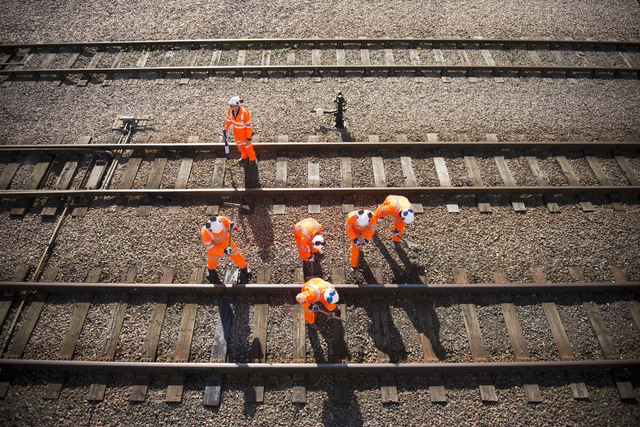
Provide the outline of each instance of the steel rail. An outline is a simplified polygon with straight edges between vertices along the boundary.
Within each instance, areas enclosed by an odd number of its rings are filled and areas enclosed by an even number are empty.
[[[575,74],[589,74],[594,75],[608,73],[616,75],[623,73],[640,74],[640,67],[609,67],[545,66],[509,66],[487,65],[444,65],[422,64],[420,65],[273,65],[265,66],[261,65],[229,66],[186,66],[106,68],[76,68],[36,69],[0,70],[0,76],[5,75],[11,77],[32,75],[38,77],[49,75],[55,76],[107,74],[105,75],[124,74],[137,75],[143,73],[153,73],[163,75],[170,73],[206,73],[227,72],[239,74],[246,72],[275,73],[311,72],[315,73],[326,72],[363,72],[368,73],[378,71],[395,72],[404,71],[420,73],[431,72],[437,72],[444,75],[451,73],[463,73],[470,75],[477,73],[490,73],[495,75],[501,73],[516,73],[520,75],[531,73],[561,73],[571,76]]]
[[[597,292],[640,291],[640,282],[594,283],[520,283],[498,284],[359,284],[333,284],[339,292],[350,293],[485,293],[527,293],[550,292],[579,292],[584,291]],[[137,293],[163,292],[170,293],[217,293],[244,294],[269,292],[270,293],[280,293],[299,292],[301,284],[197,284],[193,283],[177,284],[109,283],[54,282],[0,282],[0,290],[36,291],[75,292],[85,291],[98,292],[116,292],[127,291]]]
[[[349,363],[339,364],[287,363],[179,363],[157,362],[109,362],[66,360],[6,359],[0,359],[0,369],[43,370],[133,372],[214,372],[226,374],[238,374],[261,373],[267,374],[282,373],[306,373],[311,374],[324,373],[367,374],[384,372],[401,374],[438,372],[445,373],[484,372],[516,372],[520,371],[535,372],[581,370],[586,371],[640,369],[640,359],[612,360],[525,362],[442,363],[377,363],[355,364]]]
[[[608,142],[599,141],[577,142],[563,142],[551,141],[529,142],[501,141],[497,142],[483,141],[466,142],[454,141],[446,141],[428,142],[424,141],[410,142],[360,142],[356,148],[353,142],[324,142],[320,143],[298,142],[271,142],[253,143],[254,149],[267,151],[283,149],[310,150],[318,149],[327,150],[335,150],[350,149],[355,151],[359,150],[409,148],[451,148],[455,149],[472,148],[504,148],[523,149],[528,148],[561,149],[597,148],[612,149],[616,148],[627,149],[640,148],[640,141]],[[0,154],[19,153],[23,154],[40,153],[64,153],[68,152],[81,153],[90,153],[123,149],[123,145],[116,144],[102,143],[100,144],[41,144],[19,145],[0,145]],[[150,151],[154,150],[169,151],[214,151],[224,149],[225,143],[181,143],[129,143],[124,149]],[[230,146],[237,145],[230,141]]]
[[[31,199],[45,197],[137,197],[152,196],[169,198],[178,197],[236,197],[248,196],[259,197],[319,195],[325,197],[335,197],[353,195],[375,195],[391,193],[401,195],[507,195],[511,194],[532,195],[552,194],[561,195],[573,195],[588,194],[592,195],[623,194],[640,194],[640,186],[526,186],[522,187],[500,186],[489,186],[485,187],[391,187],[345,188],[240,188],[166,189],[86,189],[76,190],[54,189],[20,190],[0,190],[0,199],[13,198],[22,198]]]
[[[0,50],[10,50],[31,48],[36,49],[50,49],[92,47],[99,48],[120,47],[138,47],[147,48],[163,46],[208,46],[231,45],[247,46],[254,45],[293,45],[298,44],[318,46],[323,45],[341,46],[346,44],[361,45],[387,45],[394,44],[419,45],[424,44],[437,46],[444,45],[454,45],[459,47],[464,45],[485,46],[548,46],[554,50],[562,46],[568,46],[573,48],[584,47],[602,48],[606,47],[619,49],[628,48],[640,48],[640,42],[636,41],[601,40],[560,40],[538,39],[491,39],[457,38],[447,37],[443,38],[285,38],[281,39],[273,38],[219,39],[202,39],[107,41],[11,43],[0,44]]]

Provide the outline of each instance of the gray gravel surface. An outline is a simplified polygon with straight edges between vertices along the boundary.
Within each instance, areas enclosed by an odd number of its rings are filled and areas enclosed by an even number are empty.
[[[507,77],[502,84],[483,74],[476,83],[456,75],[449,84],[432,75],[421,82],[401,72],[396,80],[375,73],[373,83],[351,74],[342,84],[330,73],[317,82],[306,74],[290,79],[275,74],[265,82],[250,73],[240,81],[229,75],[193,76],[188,85],[178,85],[179,75],[167,75],[164,85],[156,85],[157,76],[144,74],[134,86],[129,76],[117,76],[111,86],[102,87],[104,76],[94,76],[86,87],[75,86],[80,77],[68,77],[59,87],[54,77],[43,77],[35,86],[20,80],[0,89],[0,142],[18,143],[31,136],[40,145],[59,135],[68,145],[89,134],[95,142],[106,142],[117,115],[152,116],[152,128],[135,134],[135,141],[184,141],[195,135],[203,142],[218,142],[227,100],[238,93],[244,97],[260,141],[275,141],[284,134],[292,141],[306,141],[313,134],[321,141],[353,140],[355,148],[373,135],[386,142],[405,134],[409,141],[425,141],[434,133],[441,141],[484,140],[492,133],[500,140],[569,141],[580,135],[587,141],[610,137],[620,142],[639,135],[640,85],[638,79]],[[202,407],[203,376],[188,374],[182,404],[165,404],[167,375],[154,375],[144,404],[128,403],[134,374],[111,375],[104,403],[87,403],[91,374],[69,375],[59,401],[41,399],[50,373],[23,373],[15,377],[0,408],[0,424],[7,426],[255,425],[639,425],[638,405],[621,403],[611,375],[582,373],[591,399],[574,401],[564,373],[538,373],[543,404],[526,404],[519,374],[492,375],[500,402],[483,405],[474,375],[446,375],[447,405],[431,404],[425,375],[397,375],[399,404],[381,404],[378,376],[350,376],[350,404],[333,405],[333,376],[308,376],[307,405],[290,404],[292,381],[288,375],[266,377],[265,404],[244,403],[248,376],[225,376],[221,408]],[[0,42],[273,37],[498,37],[626,39],[640,36],[640,8],[636,1],[537,1],[525,4],[488,1],[425,2],[408,1],[244,2],[42,2],[8,0],[0,3]],[[558,197],[561,213],[549,215],[540,196],[524,197],[527,214],[515,214],[507,197],[491,197],[492,215],[479,214],[474,197],[457,197],[461,214],[448,214],[441,197],[422,197],[424,211],[405,233],[423,246],[418,252],[396,252],[387,221],[364,251],[368,267],[381,267],[385,283],[410,283],[409,265],[423,265],[427,283],[453,283],[453,267],[466,268],[470,283],[492,283],[494,267],[503,267],[510,282],[532,283],[531,267],[540,266],[550,282],[572,282],[568,266],[580,266],[589,282],[612,282],[611,265],[619,265],[631,281],[640,281],[640,206],[636,197],[622,196],[626,211],[616,213],[604,197],[592,197],[595,212],[583,213],[575,197]],[[103,266],[101,282],[118,282],[127,266],[138,266],[137,283],[157,283],[164,267],[175,268],[174,283],[188,283],[194,268],[202,268],[207,262],[198,231],[206,219],[209,200],[183,201],[178,216],[167,213],[171,201],[156,201],[151,217],[137,217],[139,199],[120,206],[115,199],[94,200],[85,217],[66,217],[48,263],[59,267],[58,281],[83,282],[91,267]],[[273,200],[258,199],[254,215],[239,215],[235,209],[222,207],[220,211],[240,224],[234,240],[252,268],[272,266],[272,282],[291,283],[300,264],[292,234],[293,224],[307,216],[307,199],[287,198],[285,216],[272,216]],[[9,280],[17,265],[36,267],[57,220],[38,215],[45,202],[38,201],[24,218],[8,215],[15,202],[0,202],[0,280]],[[444,156],[453,186],[471,185],[461,151],[444,149],[411,152],[389,149],[374,154],[383,158],[388,187],[405,186],[399,156],[410,155],[419,185],[439,186],[433,156]],[[430,295],[439,358],[447,363],[472,361],[458,295]],[[76,295],[51,294],[23,356],[31,358],[56,358],[73,312]],[[423,354],[413,296],[386,296],[394,362],[422,362]],[[622,293],[593,294],[621,358],[640,358],[640,334]],[[558,353],[537,294],[515,294],[513,298],[532,360],[557,360]],[[577,359],[603,359],[580,296],[560,294],[553,297]],[[347,296],[349,362],[376,363],[371,296]],[[316,263],[316,274],[329,279],[331,267],[348,267],[349,242],[344,233],[340,199],[325,199],[317,219],[325,226],[326,254]],[[156,295],[133,295],[129,302],[115,360],[139,360]],[[489,361],[514,360],[497,296],[473,296]],[[270,296],[267,361],[290,362],[293,295]],[[119,295],[96,293],[76,348],[76,360],[95,360],[107,333],[107,319]],[[288,187],[307,186],[308,156],[318,156],[322,187],[340,187],[338,152],[320,150],[288,152]],[[190,361],[209,361],[219,301],[216,295],[200,295]],[[252,340],[253,296],[236,298],[228,360],[247,362]],[[474,151],[485,185],[502,185],[493,156],[503,155],[518,185],[538,185],[521,154]],[[185,298],[180,294],[169,296],[157,357],[161,361],[172,361]],[[307,362],[332,361],[331,323],[319,319],[317,331],[307,331]],[[339,89],[348,100],[348,134],[334,131],[330,118],[311,115],[312,108],[330,109]],[[210,186],[217,153],[197,153],[188,188]],[[351,152],[354,186],[372,186],[374,181],[369,153]],[[552,186],[567,184],[552,150],[536,150],[534,154]],[[629,185],[609,151],[593,150],[612,185]],[[563,152],[585,186],[598,184],[581,152]],[[274,186],[276,153],[258,152],[261,187]],[[576,53],[563,47],[560,52],[567,64],[602,63],[597,52]],[[235,152],[223,186],[242,186],[244,176]],[[11,183],[12,189],[24,186],[39,159],[31,155]],[[181,161],[169,158],[160,187],[172,189]],[[132,188],[146,187],[153,155],[146,155]],[[11,321],[24,324],[24,312],[16,319],[19,295],[0,334],[4,344]],[[37,68],[46,53],[17,53],[27,68]],[[350,283],[373,282],[372,272],[368,268],[346,276]],[[286,48],[273,45],[271,64],[286,64]],[[624,151],[631,168],[640,176],[638,151]],[[355,206],[372,209],[382,200],[357,196]],[[371,46],[371,63],[384,63],[382,46]],[[310,47],[296,48],[296,62],[310,62]],[[396,63],[411,63],[407,48],[394,51]],[[64,49],[50,66],[63,66],[73,52]],[[347,64],[360,63],[358,49],[346,48]],[[126,153],[112,180],[119,183],[131,152]],[[64,159],[56,160],[47,186],[61,174]],[[142,52],[133,49],[121,64],[134,66]],[[220,65],[236,63],[235,51],[223,51]],[[164,51],[152,51],[147,65],[160,65]],[[260,63],[261,51],[249,49],[246,63]],[[457,52],[444,46],[444,60],[457,64]],[[73,183],[78,187],[89,165],[85,158]],[[88,66],[93,50],[80,56],[77,67]],[[518,64],[532,63],[526,52],[515,52]],[[108,67],[117,52],[108,50],[100,64]],[[186,49],[173,51],[175,64],[185,60]],[[506,61],[504,51],[490,51],[497,64]],[[542,48],[538,53],[543,61],[553,61],[552,53]],[[195,65],[206,65],[212,53],[207,49]],[[421,50],[421,62],[434,63],[433,54]],[[622,65],[618,52],[606,51],[611,62]],[[483,61],[478,49],[468,50],[471,61]],[[217,267],[221,273],[233,263],[225,256]],[[322,63],[333,63],[333,52],[322,51]],[[639,373],[631,371],[632,383],[638,393]],[[0,160],[0,174],[11,160]],[[640,64],[639,52],[628,53]]]
[[[108,87],[101,86],[101,78],[86,87],[76,87],[73,76],[60,87],[46,80],[31,87],[16,81],[0,93],[2,101],[0,137],[13,144],[33,135],[36,144],[47,143],[53,135],[64,135],[63,143],[72,143],[85,135],[91,135],[95,142],[105,142],[115,119],[122,115],[153,117],[153,129],[146,132],[159,143],[169,136],[183,142],[191,135],[199,136],[201,142],[219,142],[229,94],[240,93],[246,100],[246,106],[252,114],[254,131],[264,142],[277,141],[278,135],[288,135],[290,141],[307,141],[310,135],[318,135],[320,141],[336,141],[341,137],[346,140],[368,141],[370,135],[379,135],[380,141],[395,141],[398,134],[405,134],[409,141],[427,141],[427,133],[437,133],[441,141],[456,141],[459,134],[466,134],[471,140],[482,141],[491,132],[502,141],[517,141],[520,134],[531,140],[569,141],[572,134],[581,134],[587,140],[599,140],[605,133],[619,141],[639,134],[638,121],[640,90],[637,80],[602,80],[582,78],[572,85],[561,79],[548,82],[533,75],[527,81],[509,77],[502,84],[485,77],[473,85],[463,77],[456,77],[448,84],[435,77],[418,84],[413,76],[400,76],[397,82],[391,83],[385,78],[365,83],[361,76],[348,77],[346,84],[329,77],[316,84],[308,77],[296,77],[291,83],[282,78],[270,78],[266,84],[250,74],[238,83],[231,77],[214,77],[194,76],[188,85],[178,85],[179,76],[157,86],[153,76],[144,74],[137,85],[129,85],[127,76],[123,76]],[[342,91],[348,102],[348,133],[343,135],[332,128],[332,118],[309,113],[319,107],[330,110],[337,91]]]
[[[186,3],[178,0],[159,3],[151,1],[133,2],[129,1],[107,2],[96,0],[83,3],[55,1],[43,5],[35,1],[20,2],[13,0],[2,3],[3,28],[1,38],[8,41],[50,41],[160,39],[291,37],[333,37],[337,36],[404,37],[409,36],[418,37],[456,35],[463,37],[483,36],[528,37],[585,38],[598,36],[624,38],[637,36],[640,12],[635,1],[620,0],[603,3],[596,0],[583,1],[577,4],[560,0],[541,0],[524,7],[520,4],[461,0],[444,3],[433,1],[395,1],[352,2],[343,0],[323,3],[308,1],[246,1],[237,6],[223,1],[198,1]]]

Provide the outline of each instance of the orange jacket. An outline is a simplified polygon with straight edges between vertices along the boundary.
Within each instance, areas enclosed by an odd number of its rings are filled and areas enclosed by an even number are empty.
[[[413,208],[410,202],[406,197],[402,196],[388,195],[383,204],[376,209],[373,213],[373,217],[371,220],[372,223],[376,223],[379,218],[389,216],[393,216],[396,221],[401,221],[402,223],[402,218],[400,216],[400,212],[405,209]]]
[[[224,249],[229,246],[230,238],[229,234],[227,230],[229,227],[230,222],[228,218],[221,216],[217,217],[220,219],[223,225],[223,230],[218,233],[215,233],[209,229],[204,226],[201,230],[201,234],[204,245],[208,252],[213,250],[213,253],[220,253],[224,252]]]
[[[377,226],[372,217],[369,226],[362,228],[357,225],[356,222],[357,211],[353,211],[348,214],[346,222],[345,227],[346,232],[352,242],[357,237],[363,239],[370,240],[376,230]],[[370,211],[365,210],[365,214]]]
[[[313,252],[317,252],[317,250],[313,251],[313,245],[312,240],[314,236],[322,233],[322,226],[315,220],[311,218],[307,218],[298,222],[294,227],[294,235],[298,251],[301,257],[304,261],[308,261],[312,253]]]
[[[323,296],[324,290],[331,289],[335,290],[335,287],[329,283],[319,278],[313,278],[306,282],[301,291],[296,297],[296,300],[306,309],[313,303],[322,302],[329,311],[333,311],[336,307],[336,303],[327,303]]]
[[[234,118],[233,111],[229,107],[225,120],[224,129],[228,132],[230,127],[233,127],[233,131],[234,137],[237,142],[246,142],[247,140],[252,138],[252,125],[249,111],[240,106],[238,113]]]

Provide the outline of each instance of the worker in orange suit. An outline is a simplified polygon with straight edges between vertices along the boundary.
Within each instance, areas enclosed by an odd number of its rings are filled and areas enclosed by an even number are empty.
[[[378,207],[373,213],[372,223],[376,223],[380,220],[387,216],[392,216],[394,220],[392,236],[395,248],[397,250],[401,249],[400,241],[405,226],[413,222],[414,218],[414,208],[406,197],[393,195],[388,195],[383,204]]]
[[[214,282],[216,275],[214,270],[223,254],[229,255],[233,262],[240,268],[242,273],[246,275],[250,275],[250,270],[244,258],[240,253],[230,235],[231,230],[239,230],[234,222],[223,216],[211,216],[205,225],[201,230],[201,236],[206,249],[208,258],[207,265],[207,277],[210,282]]]
[[[370,222],[373,216],[372,211],[361,209],[360,210],[352,212],[348,214],[345,226],[345,230],[351,241],[350,256],[350,271],[354,272],[357,266],[360,248],[366,246],[376,230],[377,224]]]
[[[322,225],[318,223],[315,219],[308,218],[298,222],[294,227],[294,235],[298,251],[303,261],[314,261],[314,253],[323,253],[323,248],[326,243],[322,235]]]
[[[321,301],[329,312],[335,310],[339,297],[338,293],[333,285],[319,278],[312,278],[306,282],[301,291],[296,297],[296,299],[304,308],[304,314],[306,322],[312,325],[315,321],[315,305]]]
[[[224,129],[225,138],[230,128],[233,128],[233,135],[236,141],[241,156],[240,163],[244,163],[247,159],[253,163],[257,159],[252,144],[252,124],[250,114],[248,110],[241,106],[243,101],[239,96],[234,96],[229,101],[229,108],[225,118]]]

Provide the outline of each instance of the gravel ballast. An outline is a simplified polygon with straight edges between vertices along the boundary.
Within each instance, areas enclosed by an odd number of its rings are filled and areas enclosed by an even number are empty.
[[[495,134],[499,141],[572,141],[578,134],[588,141],[602,140],[627,141],[640,135],[640,81],[635,78],[505,77],[503,84],[484,74],[475,81],[455,75],[448,84],[435,75],[420,81],[411,73],[398,73],[397,81],[377,72],[369,83],[360,74],[348,75],[343,84],[328,72],[319,82],[304,73],[290,79],[274,73],[266,82],[251,72],[238,80],[232,75],[193,75],[188,85],[179,85],[180,75],[168,74],[163,85],[156,84],[157,75],[141,75],[137,85],[130,84],[130,76],[116,76],[111,86],[101,86],[105,76],[94,76],[86,87],[76,86],[79,76],[70,76],[59,86],[54,78],[44,77],[34,85],[20,79],[0,89],[0,143],[17,144],[32,136],[41,145],[60,135],[68,145],[89,134],[94,143],[107,142],[116,116],[133,115],[153,118],[149,129],[135,133],[134,140],[186,142],[191,135],[203,142],[218,142],[229,97],[243,95],[260,142],[277,141],[280,135],[305,143],[314,134],[320,143],[342,139],[360,143],[377,134],[380,141],[394,141],[402,134],[410,141],[427,141],[432,133],[442,141],[457,141],[461,134],[480,142]],[[93,375],[86,373],[69,374],[59,400],[42,400],[50,372],[22,372],[14,378],[0,407],[0,424],[9,426],[308,425],[572,425],[639,425],[639,405],[622,402],[611,374],[582,372],[591,399],[574,401],[564,372],[537,373],[543,404],[526,404],[519,374],[492,374],[499,402],[483,405],[474,374],[445,375],[448,404],[431,404],[427,375],[396,375],[399,403],[382,404],[378,375],[350,375],[350,404],[333,404],[333,375],[307,376],[307,405],[291,404],[292,379],[289,375],[265,376],[265,404],[244,403],[248,375],[225,375],[221,408],[206,408],[201,404],[206,377],[188,373],[181,404],[165,403],[168,375],[154,375],[144,404],[128,402],[135,374],[111,374],[103,403],[86,402]],[[9,0],[0,3],[0,43],[108,40],[298,37],[481,37],[625,40],[640,36],[640,7],[636,1],[536,1],[532,3],[379,1],[161,2],[43,2]],[[423,266],[427,283],[453,283],[453,267],[465,268],[470,283],[492,283],[494,267],[503,267],[510,283],[533,283],[531,267],[541,267],[550,283],[573,282],[569,266],[580,266],[588,282],[614,282],[610,266],[620,266],[630,281],[640,281],[640,207],[636,196],[621,196],[626,211],[616,212],[605,197],[590,197],[596,211],[584,213],[575,196],[557,197],[562,212],[550,215],[541,196],[524,197],[527,213],[515,214],[508,197],[490,196],[493,214],[480,214],[473,197],[457,197],[461,213],[449,215],[441,197],[421,197],[424,210],[404,232],[423,247],[414,253],[394,250],[388,218],[364,252],[368,267],[381,267],[384,283],[411,283],[410,265]],[[175,268],[174,283],[188,283],[194,269],[205,267],[206,257],[199,234],[211,200],[194,199],[182,201],[179,215],[167,213],[174,201],[157,199],[150,217],[138,217],[140,201],[94,200],[85,217],[65,217],[47,265],[60,267],[57,282],[84,282],[91,267],[102,267],[101,282],[119,282],[126,267],[138,267],[137,283],[158,283],[164,267]],[[285,215],[272,215],[274,200],[257,198],[254,215],[241,215],[233,208],[221,206],[220,212],[239,223],[233,238],[251,268],[272,267],[272,283],[293,283],[294,269],[301,266],[292,233],[294,223],[311,215],[325,227],[326,252],[316,263],[316,274],[331,280],[331,267],[348,267],[349,245],[339,198],[323,199],[320,215],[307,214],[307,198],[287,197]],[[23,217],[10,216],[15,201],[0,200],[0,280],[9,281],[17,265],[31,266],[30,280],[58,220],[41,217],[41,200]],[[381,150],[389,190],[406,185],[399,158],[410,155],[419,186],[439,186],[433,156],[444,156],[453,186],[471,185],[461,150]],[[472,362],[458,294],[429,295],[437,335],[436,352],[443,362]],[[24,358],[56,358],[79,296],[51,293],[25,351]],[[414,295],[385,295],[392,345],[392,362],[413,363],[424,361]],[[558,360],[558,352],[541,305],[542,294],[512,294],[532,361]],[[591,300],[597,303],[622,359],[640,358],[640,335],[622,293],[594,293]],[[577,360],[604,360],[580,295],[552,295]],[[377,362],[371,295],[344,295],[348,305],[347,339],[350,363]],[[472,295],[490,361],[512,361],[513,354],[498,295]],[[157,295],[131,295],[116,353],[116,361],[138,361]],[[295,294],[269,296],[267,362],[292,362],[291,333]],[[96,360],[107,333],[107,319],[120,295],[96,293],[76,348],[75,360]],[[340,187],[339,153],[323,149],[288,152],[288,187],[306,187],[308,156],[319,158],[321,187]],[[229,346],[229,362],[248,362],[251,347],[254,296],[236,296]],[[219,303],[217,295],[200,295],[190,362],[209,361]],[[503,185],[493,156],[503,155],[518,185],[538,185],[521,153],[474,151],[485,185]],[[156,360],[172,361],[186,295],[169,296]],[[317,331],[307,329],[307,362],[324,363],[333,361],[331,322],[320,318]],[[216,157],[222,153],[196,153],[188,188],[210,187]],[[311,110],[331,109],[338,90],[347,98],[348,133],[336,132],[329,116],[317,117]],[[370,152],[351,151],[354,187],[373,186]],[[551,149],[533,152],[552,185],[567,185]],[[609,151],[593,150],[613,186],[629,184]],[[584,185],[598,185],[583,152],[563,152]],[[258,151],[261,187],[274,187],[277,153]],[[224,187],[243,186],[244,175],[234,147]],[[11,188],[23,188],[39,159],[31,155],[11,183]],[[567,64],[578,65],[585,58],[600,66],[598,52],[587,51],[582,58],[568,48],[560,49]],[[132,188],[144,188],[150,175],[153,154],[145,155]],[[173,188],[181,161],[169,158],[160,187]],[[347,283],[371,283],[374,277],[368,268],[346,276]],[[0,336],[3,345],[22,295],[15,300]],[[355,206],[373,210],[380,201],[374,197],[355,197]],[[271,65],[286,64],[287,51],[273,45]],[[623,152],[635,174],[640,175],[638,151]],[[297,63],[311,62],[311,46],[296,48]],[[385,63],[382,46],[370,46],[372,63]],[[220,65],[235,65],[236,51],[223,51]],[[346,47],[346,63],[360,62],[358,48]],[[396,63],[411,63],[407,48],[394,51]],[[73,51],[62,50],[50,67],[62,66]],[[248,49],[247,63],[261,63],[260,50]],[[130,151],[112,178],[114,185],[121,180]],[[160,65],[164,51],[152,51],[148,65]],[[133,49],[122,64],[134,66],[141,52]],[[33,69],[47,53],[37,52],[25,66]],[[445,61],[457,61],[456,50],[443,46]],[[185,61],[187,48],[174,51],[174,65]],[[61,173],[63,161],[55,162],[48,185]],[[89,165],[85,159],[73,183],[79,185]],[[334,51],[322,51],[322,64],[335,62]],[[77,67],[87,66],[94,51],[81,54]],[[472,62],[484,61],[478,48],[468,50]],[[221,274],[234,263],[224,256],[217,269]],[[503,50],[490,50],[496,63],[506,60]],[[638,372],[630,372],[633,387],[640,394]],[[205,65],[212,55],[207,49],[195,65]],[[618,66],[623,63],[616,51],[605,52]],[[109,50],[101,61],[109,65],[117,52]],[[551,52],[541,48],[540,59],[553,62]],[[433,54],[423,51],[420,60],[433,64]],[[516,60],[531,61],[524,50]],[[11,159],[0,161],[0,175]],[[21,51],[15,60],[28,59],[28,53]],[[24,322],[24,312],[17,320],[16,329]],[[628,52],[640,64],[639,52]]]

